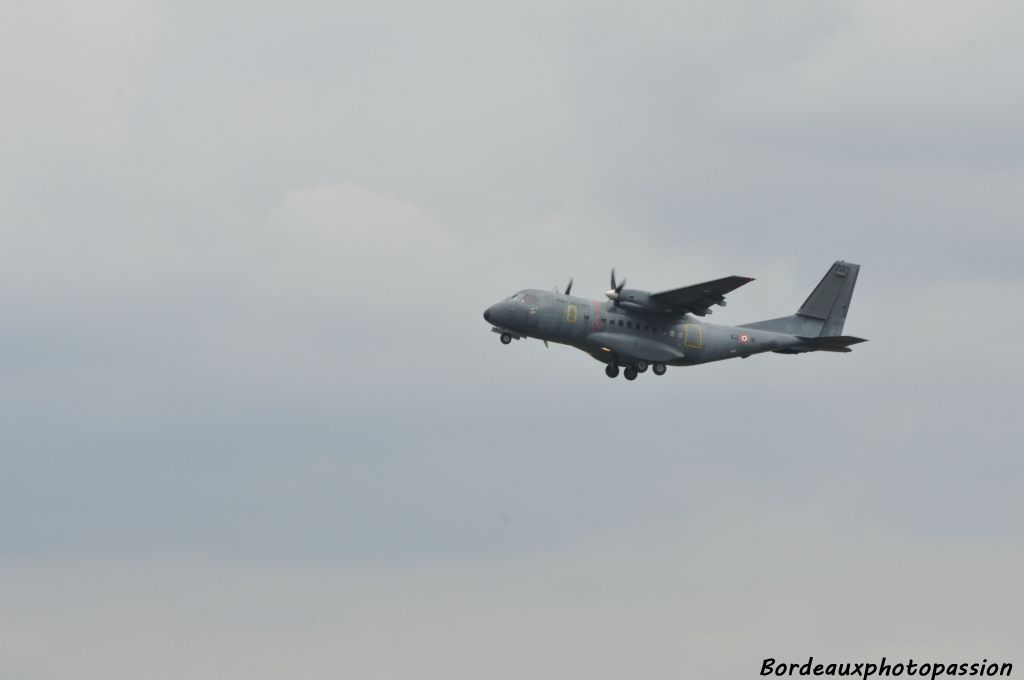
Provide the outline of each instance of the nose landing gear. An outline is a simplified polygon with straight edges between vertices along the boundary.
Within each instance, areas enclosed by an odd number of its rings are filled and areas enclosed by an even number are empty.
[[[500,336],[501,343],[506,345],[512,342],[512,336],[508,333],[502,333]]]

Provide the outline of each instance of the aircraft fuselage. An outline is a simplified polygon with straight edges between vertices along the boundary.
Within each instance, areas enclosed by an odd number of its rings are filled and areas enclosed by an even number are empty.
[[[593,300],[547,291],[530,289],[522,291],[488,308],[483,317],[494,326],[495,331],[515,338],[525,337],[574,346],[605,363],[622,366],[633,366],[658,363],[675,366],[685,366],[801,347],[805,340],[790,334],[703,322],[690,314],[673,314],[654,312],[608,301]]]

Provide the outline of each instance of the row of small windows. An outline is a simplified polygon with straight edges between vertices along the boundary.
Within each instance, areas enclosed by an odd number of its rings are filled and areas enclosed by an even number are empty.
[[[683,337],[683,330],[677,330],[666,327],[652,326],[649,324],[642,324],[638,322],[626,321],[619,319],[613,319],[609,322],[607,317],[601,317],[599,321],[603,324],[608,324],[615,326],[622,327],[650,332],[658,333],[672,337]]]

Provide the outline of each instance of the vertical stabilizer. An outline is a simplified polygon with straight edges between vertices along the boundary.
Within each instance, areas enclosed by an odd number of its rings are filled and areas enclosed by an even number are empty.
[[[841,336],[859,271],[860,265],[837,260],[831,267],[795,315],[745,324],[741,327],[793,334],[802,337],[822,337]]]
[[[823,321],[823,326],[819,332],[819,336],[837,336],[841,335],[858,275],[860,265],[837,260],[797,312],[797,316]]]

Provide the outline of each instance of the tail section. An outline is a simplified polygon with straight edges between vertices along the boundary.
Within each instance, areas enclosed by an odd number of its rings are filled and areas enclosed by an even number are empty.
[[[859,271],[860,265],[837,260],[832,266],[800,308],[795,315],[747,324],[742,327],[790,334],[808,338],[841,336]]]
[[[842,332],[860,267],[860,265],[838,261],[833,265],[797,312],[797,316],[816,319],[823,323],[819,336],[840,336]]]
[[[822,336],[818,337],[804,337],[798,338],[803,342],[792,346],[772,351],[777,353],[788,354],[797,354],[807,352],[819,351],[840,352],[847,353],[852,351],[848,346],[867,341],[864,339],[851,336]]]

